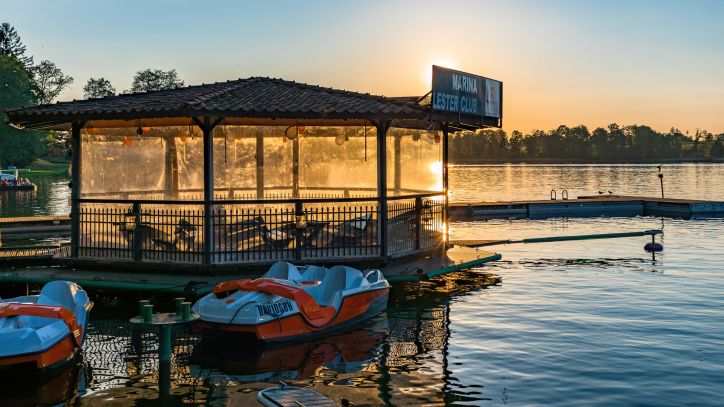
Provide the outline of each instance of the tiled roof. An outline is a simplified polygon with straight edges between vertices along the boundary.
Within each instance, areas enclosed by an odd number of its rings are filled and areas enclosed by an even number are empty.
[[[392,98],[316,86],[279,79],[259,77],[166,90],[111,96],[103,98],[64,102],[7,110],[9,122],[19,126],[34,127],[57,125],[79,120],[103,120],[153,118],[210,115],[230,117],[309,119],[425,119],[429,117],[428,110],[406,98]]]

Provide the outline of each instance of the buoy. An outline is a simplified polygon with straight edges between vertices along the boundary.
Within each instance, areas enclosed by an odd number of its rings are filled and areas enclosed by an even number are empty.
[[[659,243],[651,242],[646,244],[645,243],[644,249],[645,251],[650,252],[659,252],[663,251],[663,245]]]

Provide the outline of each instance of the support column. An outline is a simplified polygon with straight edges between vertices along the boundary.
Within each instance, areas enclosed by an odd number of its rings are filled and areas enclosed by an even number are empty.
[[[264,199],[264,140],[263,133],[257,129],[256,144],[256,185],[257,189],[256,196],[257,199]]]
[[[293,140],[293,160],[292,177],[293,175],[292,184],[292,198],[299,198],[299,136]]]
[[[442,177],[444,197],[443,218],[445,229],[445,235],[444,250],[447,250],[449,239],[449,230],[448,207],[449,199],[448,195],[449,191],[448,166],[448,152],[449,154],[448,144],[449,136],[447,124],[443,124],[442,129],[443,134],[442,141],[442,158],[443,164],[442,173]]]
[[[386,135],[390,125],[389,121],[377,123],[377,187],[379,212],[378,219],[379,224],[378,231],[380,247],[380,255],[387,256],[388,252],[388,233],[387,180],[387,152]]]
[[[203,263],[208,265],[212,263],[212,256],[214,245],[213,227],[214,191],[214,174],[213,151],[213,130],[221,121],[221,119],[212,120],[212,118],[206,116],[202,119],[194,118],[194,122],[203,130],[203,159],[204,181],[204,217],[203,228],[204,234],[203,257]]]
[[[394,189],[396,193],[399,193],[401,186],[401,136],[397,134],[394,138],[394,155]]]
[[[71,185],[71,211],[70,215],[71,219],[71,258],[79,258],[80,230],[80,210],[81,184],[81,168],[82,164],[81,155],[81,150],[82,142],[80,133],[84,123],[80,122],[74,122],[71,128]]]
[[[166,162],[165,169],[166,167],[165,189],[168,199],[174,200],[178,198],[178,188],[179,184],[178,173],[178,161],[175,137],[171,135],[166,137],[166,147],[165,151],[166,157]]]

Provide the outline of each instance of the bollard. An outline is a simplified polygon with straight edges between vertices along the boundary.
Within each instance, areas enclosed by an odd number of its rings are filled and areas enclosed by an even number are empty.
[[[190,319],[190,311],[191,303],[189,302],[182,302],[181,305],[181,310],[180,317],[181,315],[181,320],[186,321]]]
[[[153,305],[149,304],[146,304],[142,306],[142,308],[141,317],[145,323],[151,323],[153,319]]]
[[[182,303],[184,303],[185,299],[184,297],[177,297],[173,300],[175,300],[175,305],[176,313],[177,315],[181,315],[181,311]]]
[[[144,305],[146,305],[150,304],[150,301],[148,300],[140,300],[138,301],[139,307],[139,315],[142,316],[143,316]]]

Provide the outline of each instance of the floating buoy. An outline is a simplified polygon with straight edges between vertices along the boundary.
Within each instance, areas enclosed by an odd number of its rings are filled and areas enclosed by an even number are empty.
[[[663,251],[663,245],[659,243],[651,242],[646,244],[645,243],[644,249],[645,251],[650,252],[659,252]]]

